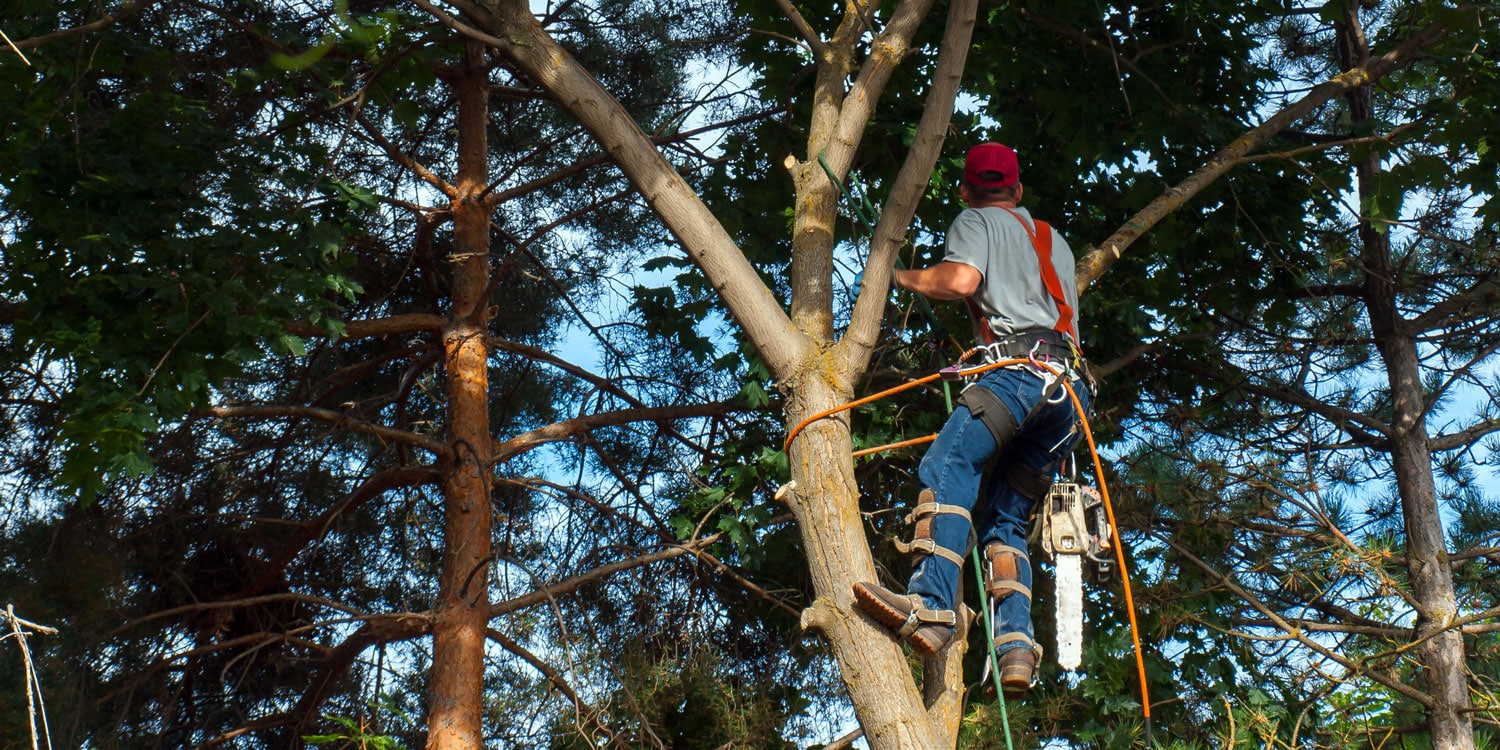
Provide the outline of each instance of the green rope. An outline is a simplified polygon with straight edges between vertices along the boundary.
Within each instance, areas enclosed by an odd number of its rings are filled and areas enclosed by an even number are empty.
[[[998,656],[995,650],[989,603],[984,583],[980,554],[977,545],[972,551],[972,555],[982,608],[985,631],[985,640],[988,646],[991,669],[1004,731],[1007,750],[1014,750],[1006,703],[1000,679]]]

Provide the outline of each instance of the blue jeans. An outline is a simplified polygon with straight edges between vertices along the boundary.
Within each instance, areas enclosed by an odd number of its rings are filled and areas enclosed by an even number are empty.
[[[987,387],[1006,406],[1020,427],[1008,445],[997,447],[991,431],[962,405],[954,410],[920,464],[918,475],[923,487],[932,489],[938,503],[965,507],[982,527],[978,536],[981,546],[995,541],[1025,551],[1026,535],[1034,501],[1019,493],[1006,478],[1004,471],[994,471],[981,505],[979,494],[985,471],[993,465],[999,468],[1016,461],[1031,469],[1055,468],[1077,443],[1082,434],[1072,402],[1060,385],[1052,396],[1053,403],[1041,404],[1045,382],[1033,371],[1022,368],[1006,368],[987,372],[973,387]],[[954,610],[958,595],[961,567],[936,555],[928,555],[916,566],[907,591],[920,594],[929,609]],[[1034,641],[1029,599],[1019,594],[1005,597],[996,608],[995,636],[1019,633]],[[939,514],[932,520],[935,544],[962,554],[967,550],[971,524],[959,515]],[[1019,561],[1020,584],[1030,588],[1033,580],[1030,563]],[[1079,381],[1071,383],[1086,410],[1090,395]],[[1001,652],[1026,646],[1025,642],[1012,641],[999,647]]]

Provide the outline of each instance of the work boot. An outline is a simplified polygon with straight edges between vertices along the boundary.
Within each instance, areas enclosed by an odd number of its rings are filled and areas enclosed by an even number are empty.
[[[1017,701],[1022,699],[1033,682],[1036,668],[1040,660],[1039,647],[1027,648],[1023,647],[1009,650],[999,655],[998,662],[1001,688],[1007,701]]]
[[[882,625],[893,630],[923,656],[933,656],[952,640],[957,617],[953,610],[929,610],[918,595],[900,595],[872,583],[856,583],[853,588],[856,602],[860,608]]]

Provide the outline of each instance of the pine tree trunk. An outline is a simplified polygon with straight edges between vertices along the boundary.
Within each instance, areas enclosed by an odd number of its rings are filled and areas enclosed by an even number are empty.
[[[428,750],[477,750],[483,747],[482,716],[492,515],[488,464],[491,450],[486,339],[488,308],[484,295],[490,280],[488,219],[480,197],[487,181],[487,78],[482,45],[470,41],[466,47],[465,64],[455,83],[459,102],[459,196],[453,203],[455,254],[450,315],[444,333],[449,455],[444,484],[444,547],[439,598],[432,623],[433,659],[429,685]]]
[[[1362,215],[1358,231],[1365,276],[1363,295],[1370,320],[1372,336],[1383,360],[1392,400],[1390,451],[1405,528],[1409,580],[1418,608],[1415,634],[1430,701],[1425,710],[1433,750],[1472,750],[1474,745],[1462,633],[1449,627],[1457,616],[1457,605],[1439,506],[1425,421],[1426,405],[1416,341],[1418,334],[1401,315],[1397,300],[1401,290],[1400,271],[1393,264],[1389,233]],[[1336,27],[1338,34],[1337,60],[1343,69],[1366,65],[1371,54],[1356,6],[1349,6]],[[1380,153],[1373,150],[1355,163],[1360,206],[1373,206],[1382,165]],[[1375,116],[1373,87],[1365,86],[1346,94],[1352,123],[1365,123]]]
[[[1393,405],[1390,440],[1392,463],[1405,526],[1409,580],[1419,609],[1415,630],[1431,703],[1426,709],[1432,747],[1436,750],[1473,750],[1473,727],[1470,719],[1466,663],[1461,632],[1447,627],[1457,618],[1457,604],[1438,502],[1425,421],[1426,403],[1422,386],[1415,332],[1410,329],[1396,307],[1398,270],[1393,267],[1389,236],[1363,220],[1360,235],[1366,272],[1365,295],[1373,336],[1384,362]],[[1357,165],[1361,197],[1369,195],[1380,167],[1378,155],[1372,155]]]

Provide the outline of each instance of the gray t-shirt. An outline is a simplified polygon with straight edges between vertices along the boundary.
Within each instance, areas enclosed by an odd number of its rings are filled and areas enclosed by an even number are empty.
[[[1061,312],[1046,289],[1037,256],[1027,232],[1015,216],[1001,207],[967,208],[954,221],[947,234],[944,260],[965,264],[978,270],[984,277],[973,298],[988,316],[992,328],[998,335],[1036,328],[1053,329]],[[1072,251],[1060,234],[1053,230],[1051,258],[1065,298],[1074,311],[1072,329],[1077,330],[1077,295]],[[1034,228],[1029,212],[1019,207],[1012,210]]]

